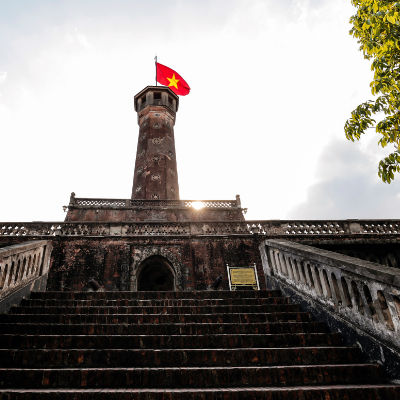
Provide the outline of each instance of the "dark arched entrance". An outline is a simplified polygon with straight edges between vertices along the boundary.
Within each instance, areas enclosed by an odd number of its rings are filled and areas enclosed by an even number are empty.
[[[170,264],[163,256],[152,256],[144,260],[139,269],[139,274],[137,284],[138,291],[171,291],[175,290],[175,278],[172,266]]]

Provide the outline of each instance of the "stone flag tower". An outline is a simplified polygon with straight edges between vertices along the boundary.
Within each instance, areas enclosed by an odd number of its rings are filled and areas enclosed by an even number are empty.
[[[160,86],[148,86],[136,95],[134,99],[135,110],[138,114],[139,133],[133,182],[132,194],[131,198],[141,200],[179,200],[179,191],[174,134],[175,118],[179,103],[179,97],[166,87]]]
[[[166,86],[147,86],[134,96],[134,107],[138,117],[139,132],[131,198],[127,199],[97,198],[77,198],[73,192],[67,208],[66,222],[179,222],[202,221],[244,221],[244,214],[246,210],[241,207],[240,197],[237,195],[235,200],[181,200],[179,196],[179,188],[174,133],[175,119],[179,104],[179,97]]]

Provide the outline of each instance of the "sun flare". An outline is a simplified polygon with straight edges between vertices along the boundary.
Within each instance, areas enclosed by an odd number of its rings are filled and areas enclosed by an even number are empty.
[[[194,202],[192,203],[192,207],[197,210],[201,210],[200,209],[204,208],[204,206],[203,202],[199,201]]]

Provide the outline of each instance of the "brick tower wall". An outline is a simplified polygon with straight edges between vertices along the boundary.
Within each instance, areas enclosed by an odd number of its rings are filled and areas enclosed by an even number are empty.
[[[138,113],[139,134],[133,183],[132,199],[160,200],[179,200],[179,189],[175,148],[174,131],[175,118],[179,99],[172,91],[165,87],[147,87],[135,96],[135,109]]]

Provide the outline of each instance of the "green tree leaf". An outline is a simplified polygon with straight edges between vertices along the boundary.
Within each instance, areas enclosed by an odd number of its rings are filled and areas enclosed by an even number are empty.
[[[356,14],[349,19],[352,26],[350,32],[357,40],[365,58],[372,61],[371,68],[374,74],[373,79],[370,84],[372,95],[377,96],[374,100],[369,100],[359,105],[351,114],[350,118],[346,121],[344,129],[346,138],[351,141],[359,140],[367,129],[374,128],[379,137],[378,145],[382,147],[390,146],[394,149],[391,154],[380,161],[378,167],[378,175],[384,182],[389,183],[394,179],[395,173],[400,173],[400,154],[399,150],[400,134],[399,128],[400,124],[400,2],[385,0],[351,0],[356,9]],[[377,116],[382,119],[377,123],[373,116]]]

